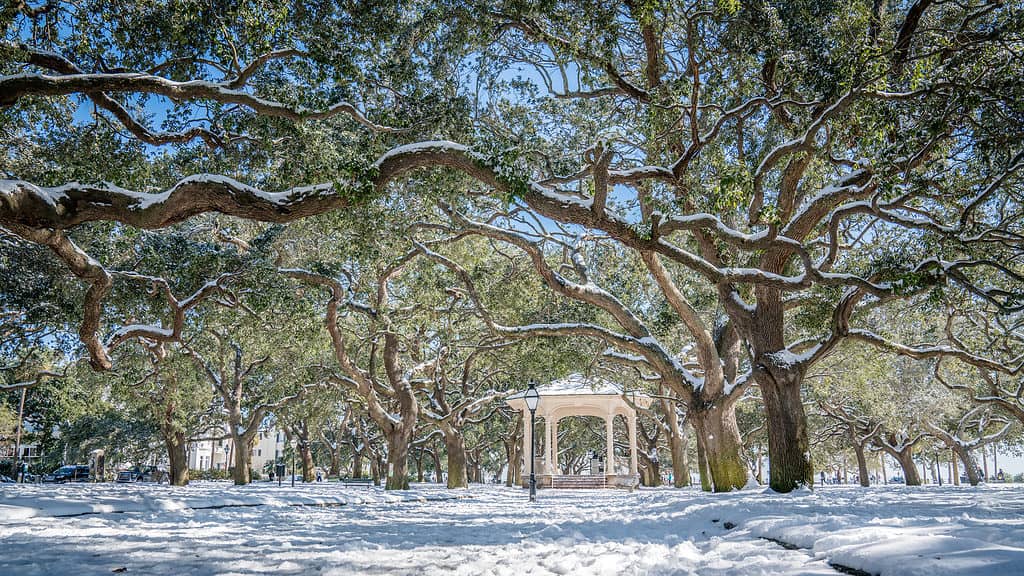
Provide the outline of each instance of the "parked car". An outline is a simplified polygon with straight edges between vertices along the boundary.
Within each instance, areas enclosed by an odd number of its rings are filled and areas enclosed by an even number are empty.
[[[164,483],[169,482],[169,476],[168,472],[155,466],[144,466],[140,467],[136,467],[118,472],[116,482],[121,483],[144,482],[151,482]]]
[[[87,465],[67,465],[61,467],[49,474],[44,475],[42,480],[45,483],[87,482],[90,478],[90,467]]]

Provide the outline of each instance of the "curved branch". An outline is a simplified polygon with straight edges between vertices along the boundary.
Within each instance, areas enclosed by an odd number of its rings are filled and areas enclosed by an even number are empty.
[[[75,94],[117,93],[121,92],[153,94],[177,100],[210,100],[224,104],[234,104],[246,107],[263,116],[282,118],[296,122],[325,119],[340,115],[346,115],[365,127],[378,132],[399,132],[403,130],[374,123],[353,105],[347,102],[340,102],[324,109],[312,109],[301,106],[294,107],[232,88],[230,83],[220,83],[198,80],[180,82],[147,73],[120,73],[102,74],[71,73],[58,75],[32,74],[20,74],[0,77],[0,107],[9,107],[28,96],[63,96]]]

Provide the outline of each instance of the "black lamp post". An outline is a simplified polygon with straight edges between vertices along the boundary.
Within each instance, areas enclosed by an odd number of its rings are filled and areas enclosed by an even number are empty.
[[[538,406],[539,400],[539,393],[536,388],[534,381],[531,381],[527,390],[524,395],[525,402],[530,412],[530,436],[531,440],[530,447],[530,494],[529,498],[531,502],[536,500],[535,454],[534,456],[535,441],[533,435],[535,420],[535,412]]]

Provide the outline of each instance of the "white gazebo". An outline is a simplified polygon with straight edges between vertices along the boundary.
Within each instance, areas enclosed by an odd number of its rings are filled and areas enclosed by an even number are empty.
[[[620,487],[633,488],[639,484],[637,453],[636,406],[647,408],[652,400],[647,395],[630,393],[628,402],[621,386],[600,378],[573,374],[567,377],[536,388],[539,394],[536,417],[545,419],[544,453],[542,461],[536,464],[538,486],[553,487]],[[592,416],[604,419],[606,430],[606,471],[599,485],[585,481],[583,477],[560,475],[557,458],[558,450],[558,424],[560,420],[574,416]],[[622,415],[627,423],[630,451],[629,474],[622,474],[615,468],[613,430],[614,417]],[[529,411],[524,399],[525,391],[508,396],[507,403],[513,408],[523,412],[524,420],[523,457],[524,464],[523,481],[526,486],[529,480],[529,462],[530,448],[533,442],[533,431],[529,423]]]

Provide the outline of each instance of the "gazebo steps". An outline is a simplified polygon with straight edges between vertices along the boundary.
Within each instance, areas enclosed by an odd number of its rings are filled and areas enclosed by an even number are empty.
[[[557,489],[602,489],[607,487],[606,478],[602,475],[553,475],[551,478],[551,487]]]

